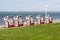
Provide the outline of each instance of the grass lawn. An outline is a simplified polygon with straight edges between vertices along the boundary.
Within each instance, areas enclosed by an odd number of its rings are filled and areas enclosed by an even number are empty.
[[[54,24],[44,24],[40,25],[30,26],[18,28],[12,28],[4,29],[0,29],[0,40],[60,40],[60,23],[56,23]]]

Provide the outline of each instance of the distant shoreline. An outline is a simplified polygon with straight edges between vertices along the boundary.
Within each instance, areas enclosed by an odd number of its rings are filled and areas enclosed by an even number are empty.
[[[60,19],[55,19],[54,18],[53,23],[57,23],[60,22]]]
[[[26,14],[30,14],[28,13],[33,14],[42,14],[40,13],[45,14],[45,11],[38,12],[40,11],[36,12],[28,12],[30,11],[26,12],[22,11],[24,12],[0,12],[0,14],[6,14],[10,13],[17,14],[23,14],[21,13]],[[50,11],[46,12],[49,14],[50,13],[54,13],[52,14],[56,13],[60,13],[60,11],[56,12],[54,11],[48,12]]]

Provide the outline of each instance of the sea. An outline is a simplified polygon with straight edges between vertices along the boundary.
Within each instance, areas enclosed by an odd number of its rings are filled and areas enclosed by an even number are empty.
[[[6,16],[13,16],[11,17],[18,16],[22,16],[23,21],[26,21],[25,17],[28,15],[30,15],[34,17],[32,18],[36,21],[37,20],[36,17],[38,15],[40,15],[45,18],[45,12],[0,12],[0,25],[3,25],[4,23],[3,17],[4,18]],[[50,16],[54,19],[59,19],[60,21],[60,12],[47,12],[48,15],[52,15]]]

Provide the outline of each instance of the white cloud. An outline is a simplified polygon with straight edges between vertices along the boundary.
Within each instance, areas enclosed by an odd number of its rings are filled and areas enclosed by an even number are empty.
[[[60,0],[0,0],[0,11],[44,11],[45,5],[46,5],[50,6],[48,7],[48,11],[60,11]]]

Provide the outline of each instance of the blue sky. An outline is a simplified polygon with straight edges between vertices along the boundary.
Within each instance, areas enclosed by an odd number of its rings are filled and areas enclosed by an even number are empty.
[[[14,12],[19,11],[19,12],[22,11],[44,11],[45,9],[45,5],[48,5],[48,11],[60,11],[60,0],[0,0],[0,11],[16,11]]]

